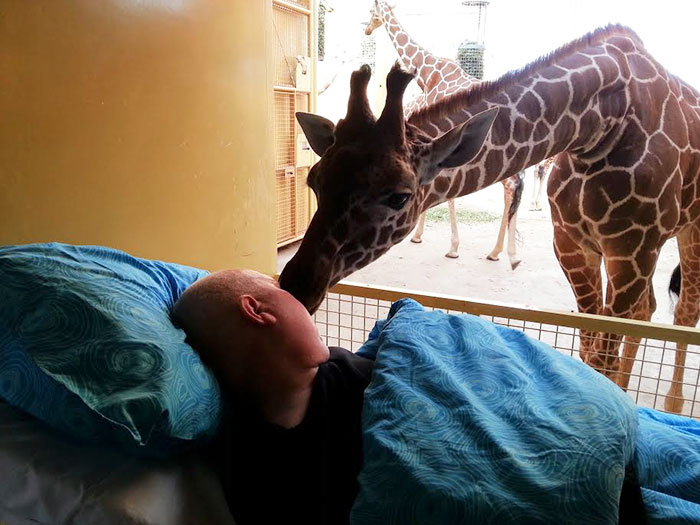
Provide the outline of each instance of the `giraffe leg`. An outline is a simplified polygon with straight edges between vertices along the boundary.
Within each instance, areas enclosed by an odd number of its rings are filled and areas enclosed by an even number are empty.
[[[532,187],[532,197],[530,200],[530,211],[534,211],[536,209],[538,196],[537,195],[537,188],[540,184],[540,178],[538,174],[538,166],[535,166],[535,176]]]
[[[660,246],[651,245],[629,246],[634,252],[628,254],[619,248],[628,246],[615,237],[601,242],[604,253],[605,268],[608,280],[604,307],[601,314],[617,318],[637,318],[646,319],[650,318],[653,293],[651,281],[658,257]],[[610,333],[601,333],[594,346],[587,363],[620,385],[626,384],[629,378],[625,371],[631,369],[639,341],[630,338],[624,370],[621,366],[619,347],[622,336]]]
[[[508,254],[512,270],[515,270],[520,263],[521,263],[521,259],[517,256],[516,250],[517,218],[517,210],[512,217],[508,225]]]
[[[536,197],[534,211],[542,211],[542,191],[544,187],[544,175],[540,175],[537,182],[538,192]]]
[[[615,379],[615,383],[626,392],[628,388],[632,370],[641,339],[639,338],[625,337],[623,346],[622,357],[618,369],[617,377]]]
[[[569,282],[575,297],[579,312],[584,313],[599,314],[603,306],[602,279],[600,268],[601,260],[601,255],[590,250],[582,250],[581,246],[571,238],[563,228],[555,224],[554,229],[554,248],[555,254],[566,277]],[[596,333],[586,330],[579,330],[579,337],[580,341],[579,348],[579,355],[586,364],[592,351]]]
[[[493,249],[486,257],[487,260],[494,261],[499,261],[499,255],[503,250],[505,236],[508,226],[508,213],[513,196],[511,191],[508,188],[504,183],[504,211],[496,243]]]
[[[624,391],[628,389],[632,369],[634,364],[641,339],[627,336],[624,341],[619,373],[616,382]],[[650,285],[648,292],[640,304],[639,307],[633,316],[635,320],[649,321],[656,308],[656,303],[654,295],[653,286]]]
[[[679,299],[674,312],[674,324],[683,326],[694,327],[700,317],[700,255],[697,249],[700,244],[700,225],[696,224],[678,235],[678,243],[681,262],[681,290]],[[687,344],[677,344],[672,382],[666,397],[664,406],[667,411],[678,413],[682,411],[684,402],[683,391],[683,383]]]
[[[418,225],[415,231],[413,236],[410,240],[414,243],[422,243],[422,237],[424,229],[427,212],[426,210],[420,215]]]
[[[669,412],[677,413],[681,413],[684,405],[685,400],[683,394],[683,382],[687,345],[678,343],[676,347],[674,369],[671,385],[664,401],[664,409]]]
[[[448,199],[448,206],[450,215],[451,233],[451,242],[450,249],[445,255],[445,257],[452,258],[458,258],[459,256],[458,250],[459,244],[459,236],[456,212],[454,199]]]

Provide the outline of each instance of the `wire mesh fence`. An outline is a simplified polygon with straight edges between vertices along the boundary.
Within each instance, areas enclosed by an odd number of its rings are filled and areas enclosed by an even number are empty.
[[[310,56],[309,16],[294,10],[292,6],[297,4],[284,5],[286,4],[274,1],[273,6],[274,60],[273,83],[277,86],[283,86],[292,88],[296,87],[296,76],[297,56]]]
[[[682,384],[683,403],[681,414],[700,419],[700,400],[698,396],[700,361],[700,331],[693,328],[667,326],[650,323],[588,315],[527,309],[506,305],[478,302],[455,297],[429,295],[418,292],[346,283],[338,285],[332,289],[315,315],[315,321],[321,335],[329,346],[339,346],[355,351],[363,344],[376,321],[387,317],[392,302],[403,297],[412,297],[431,310],[441,310],[447,313],[476,315],[500,325],[519,330],[565,354],[579,360],[580,330],[589,331],[593,340],[616,342],[621,336],[629,345],[639,342],[636,357],[631,367],[627,392],[638,405],[666,411],[666,398],[671,385],[675,367],[674,361],[678,343],[687,351]],[[603,334],[616,334],[611,337]]]

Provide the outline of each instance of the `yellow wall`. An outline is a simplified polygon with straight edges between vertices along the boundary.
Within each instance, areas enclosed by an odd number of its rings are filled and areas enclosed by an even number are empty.
[[[112,246],[140,256],[184,263],[214,270],[226,267],[243,266],[273,273],[275,266],[275,219],[271,77],[269,67],[271,2],[256,0],[25,0],[0,3],[0,244],[54,241]]]

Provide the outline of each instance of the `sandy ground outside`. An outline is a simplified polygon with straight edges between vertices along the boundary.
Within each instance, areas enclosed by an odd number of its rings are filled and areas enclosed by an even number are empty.
[[[450,222],[427,222],[422,244],[410,243],[410,236],[394,247],[384,256],[346,278],[349,281],[455,295],[482,301],[497,302],[542,309],[565,311],[577,311],[573,293],[555,257],[552,246],[553,232],[546,195],[543,195],[543,210],[529,211],[534,181],[528,171],[523,199],[518,215],[519,242],[517,249],[522,262],[515,270],[511,270],[507,254],[502,252],[499,262],[487,261],[486,256],[494,247],[501,219],[485,223],[459,224],[460,243],[458,259],[445,258],[450,242]],[[658,306],[651,321],[669,324],[673,322],[672,305],[667,292],[669,278],[679,260],[676,241],[672,239],[663,247],[653,281]],[[488,212],[500,216],[503,210],[503,189],[500,183],[456,200],[457,209]],[[280,250],[278,258],[278,272],[299,247],[296,243]]]

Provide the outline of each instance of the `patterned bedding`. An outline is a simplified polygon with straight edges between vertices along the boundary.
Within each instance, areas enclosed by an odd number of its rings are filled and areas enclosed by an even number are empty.
[[[394,304],[387,320],[378,322],[359,354],[376,358],[376,368],[366,393],[363,413],[364,465],[360,475],[360,492],[352,511],[352,523],[442,524],[451,523],[617,523],[619,496],[626,464],[635,461],[651,522],[699,522],[700,424],[686,418],[668,419],[654,411],[638,410],[624,391],[590,368],[515,330],[502,327],[473,316],[427,312],[418,303],[406,298]]]

